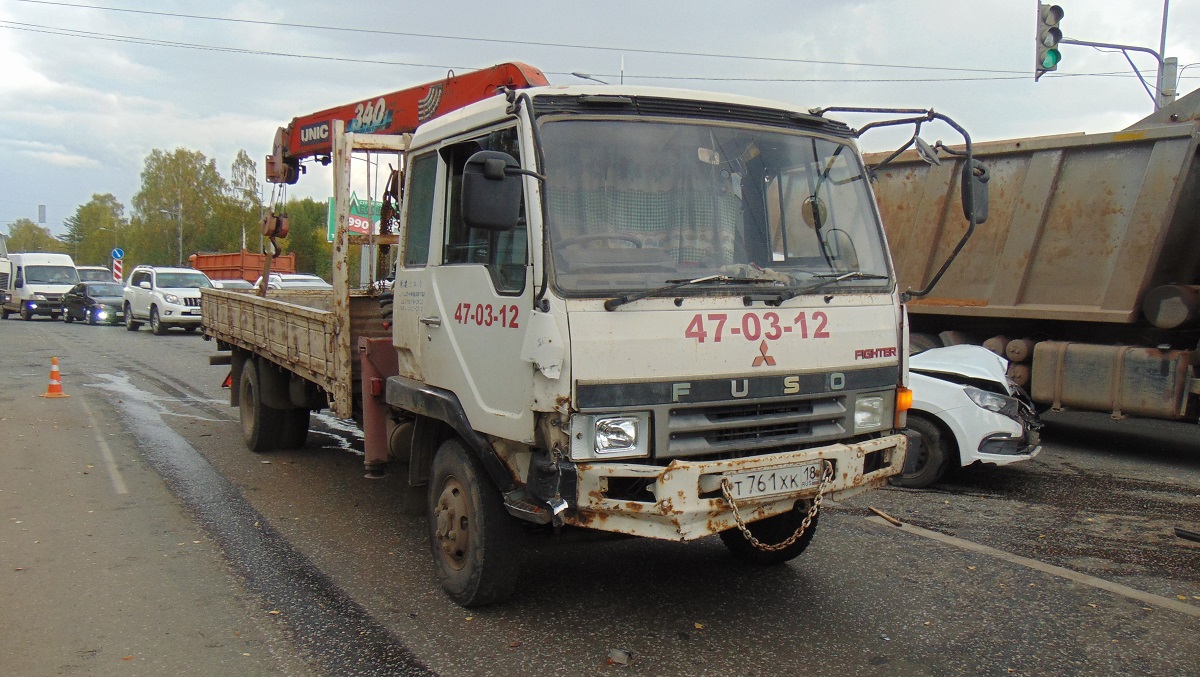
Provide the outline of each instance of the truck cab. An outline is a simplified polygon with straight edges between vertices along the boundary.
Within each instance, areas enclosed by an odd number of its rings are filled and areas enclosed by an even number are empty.
[[[812,532],[781,551],[757,550],[752,540],[782,541],[802,522],[817,495],[842,497],[883,484],[903,466],[906,439],[897,429],[905,406],[905,321],[883,232],[862,162],[848,126],[742,97],[648,89],[588,87],[532,88],[515,100],[497,96],[429,122],[415,133],[409,147],[400,260],[396,268],[393,337],[400,373],[387,380],[386,401],[398,411],[440,412],[495,483],[509,512],[527,519],[679,541],[720,533],[732,550],[756,561],[782,561],[800,554]],[[436,473],[430,479],[431,521],[457,513],[457,484]],[[447,439],[420,439],[409,453],[442,456]],[[446,547],[463,536],[445,519],[433,539]],[[447,554],[444,573],[465,565]]]
[[[29,320],[40,315],[58,319],[62,312],[62,296],[80,281],[73,261],[69,255],[57,253],[15,253],[7,256],[11,273],[7,279],[3,304],[0,308],[0,318],[7,319],[10,314],[17,313],[22,319]]]

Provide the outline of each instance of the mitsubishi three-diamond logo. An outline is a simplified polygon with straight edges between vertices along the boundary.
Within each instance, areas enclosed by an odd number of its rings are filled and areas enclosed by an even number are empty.
[[[754,358],[752,365],[752,367],[756,367],[764,365],[771,366],[775,366],[776,362],[774,358],[768,354],[768,343],[764,339],[759,346],[760,355]]]

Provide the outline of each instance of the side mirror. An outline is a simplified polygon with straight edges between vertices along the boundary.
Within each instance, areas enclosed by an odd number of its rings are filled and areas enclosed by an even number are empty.
[[[143,289],[147,289],[147,290],[151,289],[151,283],[148,281],[141,281],[138,286]]]
[[[961,177],[961,197],[964,216],[969,222],[973,212],[975,216],[974,222],[979,225],[987,221],[989,200],[988,185],[990,174],[986,165],[978,160],[973,159],[970,167],[964,165]],[[968,189],[973,187],[973,191]]]
[[[919,157],[930,166],[941,166],[941,160],[937,155],[936,150],[925,141],[918,136],[914,135],[913,140]]]
[[[469,158],[464,168],[461,203],[463,221],[468,227],[496,231],[512,231],[518,224],[522,191],[519,163],[509,154],[496,151],[478,151]]]
[[[24,287],[24,283],[23,276],[19,275],[15,279],[14,284],[14,288],[20,289]]]

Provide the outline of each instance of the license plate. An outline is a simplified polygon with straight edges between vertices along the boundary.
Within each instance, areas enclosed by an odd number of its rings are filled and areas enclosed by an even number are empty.
[[[820,484],[822,471],[822,462],[818,460],[797,466],[739,473],[726,475],[731,483],[731,493],[734,499],[741,499],[790,493],[816,487]]]

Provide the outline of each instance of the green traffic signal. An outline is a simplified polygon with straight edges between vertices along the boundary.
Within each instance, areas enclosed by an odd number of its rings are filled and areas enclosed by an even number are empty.
[[[1049,70],[1055,68],[1061,59],[1061,53],[1056,49],[1048,49],[1043,53],[1041,61],[1041,68]]]

